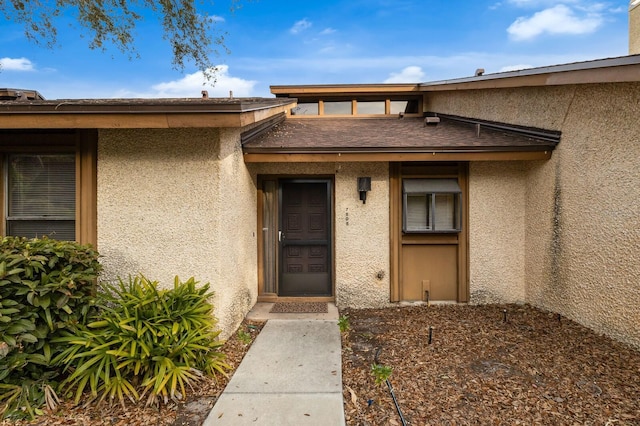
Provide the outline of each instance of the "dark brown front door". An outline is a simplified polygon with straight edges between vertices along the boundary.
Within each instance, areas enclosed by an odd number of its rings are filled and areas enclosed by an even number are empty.
[[[331,296],[331,226],[330,216],[331,208],[330,180],[286,180],[281,182],[280,191],[280,225],[279,244],[281,265],[280,269],[279,296]]]

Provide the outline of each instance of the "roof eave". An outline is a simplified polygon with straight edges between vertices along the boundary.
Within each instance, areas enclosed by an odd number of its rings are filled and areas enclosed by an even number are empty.
[[[330,151],[320,152],[284,151],[258,152],[250,150],[244,152],[244,163],[278,163],[349,162],[431,162],[454,161],[520,161],[547,160],[551,158],[552,150],[486,150],[464,150],[402,151],[398,150],[390,151],[368,151],[364,150],[356,151]]]
[[[535,86],[551,86],[577,84],[632,82],[640,81],[640,54],[628,56],[544,67],[527,69],[462,78],[429,82],[420,84],[420,90],[425,92],[434,91],[503,88]]]
[[[93,105],[80,102],[61,102],[55,105],[50,102],[43,103],[33,102],[16,103],[12,102],[0,103],[0,129],[51,129],[74,128],[174,128],[197,127],[243,127],[285,112],[296,102],[292,100],[269,102],[265,104],[241,105],[240,102],[236,108],[226,108],[222,105],[212,109],[213,104],[205,102],[201,104],[195,102],[170,104],[154,103],[145,104],[141,103],[107,102],[97,105]]]
[[[373,147],[368,148],[356,147],[326,148],[317,148],[313,147],[305,148],[270,148],[248,147],[243,149],[246,154],[333,154],[356,153],[360,154],[381,153],[393,154],[404,153],[426,153],[430,154],[437,153],[476,153],[481,152],[485,153],[498,152],[536,152],[553,151],[556,147],[554,143],[547,145],[515,146],[506,147],[502,146],[462,147],[458,148],[454,147],[410,147],[403,148]]]
[[[389,93],[408,93],[412,92],[417,93],[420,91],[418,83],[402,83],[400,84],[337,84],[315,85],[274,85],[270,86],[270,92],[278,97],[306,97],[322,95],[328,96],[333,94],[348,95],[359,95],[357,94],[367,95]]]

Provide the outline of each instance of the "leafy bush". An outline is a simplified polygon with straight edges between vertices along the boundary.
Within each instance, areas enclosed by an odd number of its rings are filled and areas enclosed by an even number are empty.
[[[245,331],[241,329],[237,329],[237,336],[239,341],[245,345],[247,345],[251,343],[252,339],[250,332]]]
[[[388,366],[375,363],[377,364],[372,364],[371,369],[371,373],[374,377],[374,381],[376,385],[380,385],[384,383],[391,376],[392,372],[392,368]]]
[[[104,291],[98,294],[100,312],[95,316],[95,320],[75,333],[66,333],[55,342],[67,344],[68,348],[53,361],[66,365],[70,374],[63,384],[70,391],[75,391],[76,404],[80,399],[84,390],[88,387],[94,398],[117,400],[124,404],[125,397],[135,402],[148,394],[147,405],[156,403],[161,399],[166,402],[170,399],[178,400],[184,397],[187,386],[192,386],[204,375],[225,374],[224,355],[217,349],[224,343],[218,340],[219,331],[215,330],[216,320],[212,314],[213,307],[208,301],[211,295],[208,284],[199,287],[193,277],[182,283],[176,276],[173,289],[166,290],[158,289],[158,281],[150,281],[143,276],[137,276],[126,282],[121,280],[115,285],[105,285]]]
[[[348,315],[343,315],[339,317],[338,323],[339,329],[341,333],[345,333],[349,331],[350,329],[350,323]]]
[[[92,306],[94,283],[100,270],[97,252],[91,247],[71,242],[46,239],[28,239],[17,237],[3,237],[0,254],[0,415],[22,417],[26,414],[32,418],[37,407],[46,401],[51,401],[51,387],[47,385],[58,373],[50,361],[63,349],[52,340],[60,336],[62,331],[71,331],[86,321]]]

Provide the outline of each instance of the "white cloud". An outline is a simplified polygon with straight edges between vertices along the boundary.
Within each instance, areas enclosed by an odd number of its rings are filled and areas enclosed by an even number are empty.
[[[544,51],[537,53],[527,52],[506,54],[481,52],[464,52],[448,56],[417,55],[413,56],[393,56],[373,55],[369,56],[349,55],[331,58],[318,55],[309,56],[302,60],[298,58],[272,58],[269,62],[268,75],[265,74],[264,59],[248,58],[235,65],[248,74],[258,74],[264,76],[259,79],[269,84],[333,84],[338,82],[357,83],[368,83],[395,82],[399,75],[407,74],[400,71],[406,68],[408,63],[424,72],[404,80],[411,83],[445,80],[473,76],[476,68],[485,68],[485,74],[498,72],[501,68],[516,64],[527,64],[533,67],[539,67],[578,62],[626,54],[626,46],[612,51],[610,47],[602,51],[575,51],[571,53],[555,54]],[[265,89],[264,94],[270,93]]]
[[[390,73],[390,77],[385,80],[384,83],[418,83],[424,81],[425,75],[421,67],[417,66],[408,66],[403,69],[400,73]]]
[[[627,13],[627,7],[621,6],[620,7],[610,8],[608,11],[613,14]]]
[[[507,31],[512,38],[519,41],[532,39],[544,33],[553,34],[583,34],[593,32],[602,24],[603,20],[602,16],[597,13],[588,13],[583,17],[576,16],[573,10],[562,4],[536,13],[530,17],[520,17],[508,27]]]
[[[6,57],[0,59],[0,68],[5,71],[33,71],[35,70],[32,62],[28,59],[23,57],[21,58],[10,58]]]
[[[298,21],[291,27],[289,31],[293,34],[297,34],[311,27],[312,23],[305,18],[303,19]]]
[[[202,90],[207,90],[209,97],[229,97],[230,91],[232,91],[234,97],[249,97],[253,96],[252,91],[257,82],[252,80],[246,80],[229,75],[229,70],[227,65],[219,65],[215,74],[216,78],[215,82],[207,82],[206,78],[201,71],[189,74],[180,79],[156,84],[152,86],[150,91],[144,92],[136,92],[128,90],[120,90],[112,97],[121,98],[200,98]]]
[[[328,27],[319,33],[319,35],[329,35],[337,32],[336,31],[336,30],[332,28]]]
[[[515,65],[509,65],[501,67],[498,72],[503,72],[516,71],[526,69],[533,68],[533,66],[528,64],[519,64]]]
[[[337,50],[335,45],[331,44],[332,45],[327,45],[319,49],[318,52],[320,54],[324,54],[324,55],[332,53],[336,51]]]

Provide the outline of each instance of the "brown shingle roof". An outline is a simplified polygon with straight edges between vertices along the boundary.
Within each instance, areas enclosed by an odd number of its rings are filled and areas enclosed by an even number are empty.
[[[324,153],[339,152],[428,152],[491,151],[551,151],[557,146],[557,141],[524,135],[515,131],[498,130],[481,124],[479,138],[476,125],[443,118],[437,126],[425,126],[423,118],[331,118],[303,119],[290,118],[276,125],[266,132],[244,143],[243,148],[245,153],[309,153],[320,152]]]

